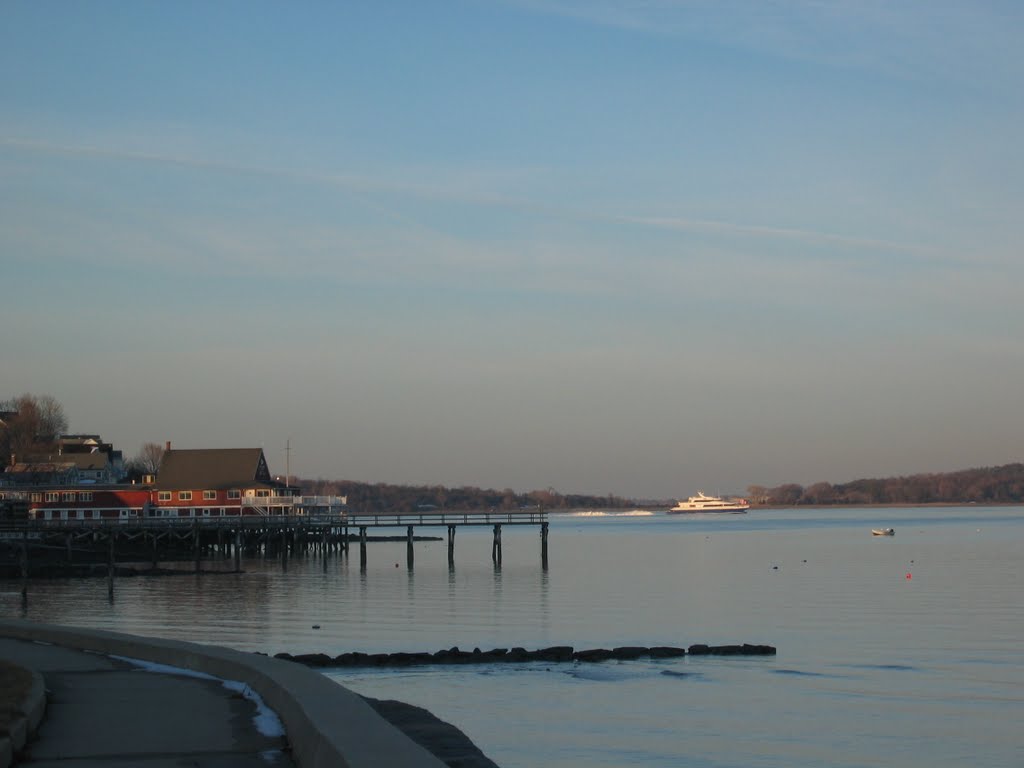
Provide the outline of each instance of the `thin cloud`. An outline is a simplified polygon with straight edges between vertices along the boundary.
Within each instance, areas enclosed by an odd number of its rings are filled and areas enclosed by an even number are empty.
[[[865,249],[890,251],[927,256],[935,255],[938,251],[927,246],[883,240],[858,238],[806,229],[752,225],[720,221],[678,218],[622,216],[615,220],[636,224],[673,230],[758,236],[779,239],[795,240],[826,245],[837,245]]]
[[[811,61],[833,66],[879,72],[906,79],[938,77],[986,84],[993,72],[1010,71],[1019,75],[1022,63],[1017,33],[1023,20],[1019,5],[992,2],[966,3],[937,0],[913,0],[896,4],[881,0],[645,0],[505,0],[510,5],[532,12],[577,20],[583,23],[650,35],[702,41],[786,59]]]
[[[859,238],[808,229],[679,217],[660,217],[611,213],[549,204],[498,195],[453,190],[442,183],[436,185],[404,183],[368,177],[218,161],[199,157],[114,149],[95,146],[56,144],[12,138],[0,138],[0,146],[28,152],[93,157],[162,165],[221,173],[266,176],[300,182],[336,186],[354,193],[376,192],[397,194],[421,199],[509,209],[554,219],[625,224],[667,231],[694,232],[783,240],[931,257],[939,253],[933,248],[918,244],[877,239]],[[420,216],[411,216],[364,194],[356,194],[358,202],[368,210],[394,221],[411,231],[418,231],[452,247],[461,239],[424,222]]]

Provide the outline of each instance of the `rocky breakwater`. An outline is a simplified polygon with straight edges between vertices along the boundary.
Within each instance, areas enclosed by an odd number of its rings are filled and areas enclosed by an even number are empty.
[[[570,646],[554,646],[530,651],[520,647],[508,649],[502,648],[486,651],[476,648],[468,652],[456,647],[435,652],[410,653],[406,652],[388,653],[372,653],[351,652],[333,656],[322,653],[295,654],[283,653],[274,654],[276,658],[293,661],[312,667],[399,667],[408,666],[544,662],[551,663],[625,661],[644,658],[657,659],[712,655],[725,656],[767,656],[776,654],[777,649],[769,645],[744,644],[736,645],[717,645],[695,644],[687,648],[671,646],[625,646],[608,649],[604,648],[577,650]]]

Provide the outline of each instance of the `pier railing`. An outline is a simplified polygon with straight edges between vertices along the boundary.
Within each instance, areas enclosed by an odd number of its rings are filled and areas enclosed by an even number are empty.
[[[345,518],[345,524],[355,527],[448,526],[537,525],[547,521],[547,513],[538,507],[529,509],[505,510],[453,511],[437,511],[406,513],[367,513],[349,512]]]
[[[135,516],[116,518],[25,520],[0,520],[0,533],[12,534],[26,531],[134,527],[149,528],[208,527],[237,528],[346,526],[354,528],[367,527],[452,526],[539,525],[547,522],[548,514],[541,507],[526,509],[506,510],[438,511],[375,513],[350,512],[331,513],[317,512],[304,514],[266,515],[235,515],[212,517],[163,517]]]

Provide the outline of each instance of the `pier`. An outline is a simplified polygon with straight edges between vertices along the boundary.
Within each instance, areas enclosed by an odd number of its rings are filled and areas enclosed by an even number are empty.
[[[366,570],[371,533],[394,529],[398,537],[405,533],[407,569],[413,570],[416,529],[446,530],[448,565],[454,568],[456,531],[460,528],[489,527],[492,531],[491,559],[496,566],[502,565],[502,529],[506,526],[535,526],[540,534],[542,570],[548,567],[548,514],[539,508],[510,510],[398,513],[321,513],[282,515],[243,515],[219,517],[130,517],[117,519],[25,520],[0,520],[0,563],[10,575],[20,576],[23,600],[27,600],[29,573],[43,570],[73,572],[80,570],[95,574],[105,566],[109,592],[112,597],[118,563],[148,564],[154,573],[161,562],[192,562],[192,571],[200,573],[204,561],[233,561],[233,571],[242,571],[242,556],[280,558],[283,569],[287,570],[289,558],[313,552],[325,555],[334,552],[348,554],[352,543],[358,544],[360,569]]]

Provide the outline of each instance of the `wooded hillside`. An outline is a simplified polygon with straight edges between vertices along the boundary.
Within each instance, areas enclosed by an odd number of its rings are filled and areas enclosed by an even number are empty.
[[[772,488],[761,486],[750,486],[747,492],[753,504],[777,506],[812,505],[909,504],[944,503],[1024,503],[1024,464],[1016,463],[1001,466],[971,469],[947,473],[925,474],[877,479],[862,479],[835,485],[825,482],[816,483],[807,487],[796,484],[785,484]]]
[[[628,500],[612,496],[596,496],[576,494],[562,494],[550,489],[518,494],[510,489],[498,490],[469,487],[448,488],[441,486],[409,486],[378,483],[374,484],[343,480],[333,481],[296,479],[295,483],[305,495],[347,495],[350,508],[365,513],[405,513],[427,510],[438,511],[496,509],[505,510],[541,506],[546,510],[581,508],[616,508],[630,506]]]

